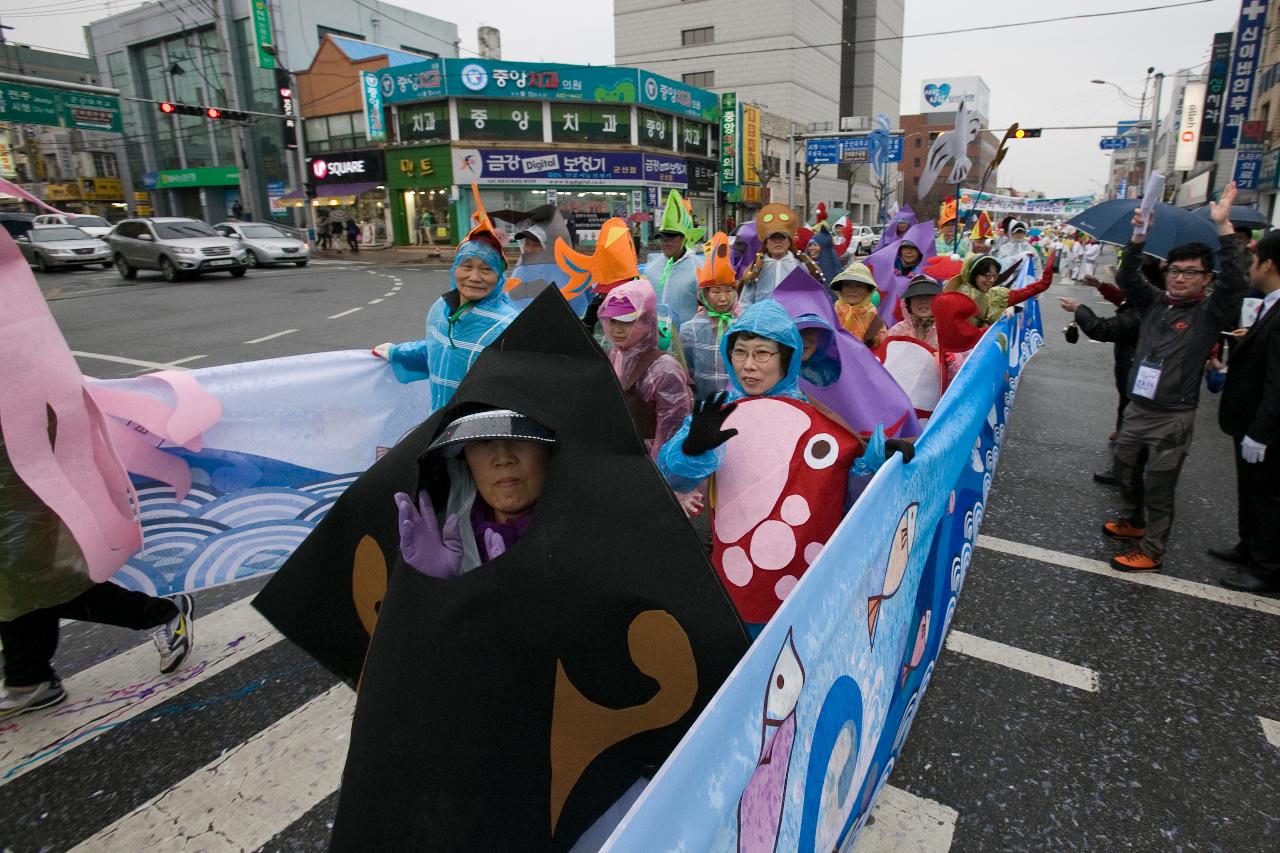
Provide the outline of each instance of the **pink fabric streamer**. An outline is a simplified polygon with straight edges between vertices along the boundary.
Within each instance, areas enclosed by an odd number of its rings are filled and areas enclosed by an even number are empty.
[[[65,523],[83,552],[91,579],[101,582],[117,571],[142,544],[136,497],[124,465],[108,436],[106,420],[86,388],[77,365],[15,241],[5,232],[0,235],[0,381],[0,429],[10,461],[21,480]],[[0,190],[40,203],[24,190],[0,180]],[[50,442],[51,412],[56,426],[56,441]]]

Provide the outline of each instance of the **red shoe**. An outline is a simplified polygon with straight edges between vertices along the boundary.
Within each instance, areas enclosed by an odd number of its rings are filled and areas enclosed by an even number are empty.
[[[1129,539],[1142,539],[1146,533],[1146,528],[1133,523],[1127,519],[1119,518],[1111,518],[1103,524],[1103,532],[1111,537]]]
[[[1138,549],[1118,555],[1110,560],[1111,567],[1119,571],[1132,573],[1149,572],[1157,572],[1161,570],[1162,560],[1148,555]]]

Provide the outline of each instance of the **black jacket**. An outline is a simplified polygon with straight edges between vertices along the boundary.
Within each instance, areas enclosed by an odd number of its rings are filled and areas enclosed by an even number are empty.
[[[1075,312],[1075,321],[1082,332],[1089,338],[1097,341],[1114,343],[1118,347],[1132,348],[1137,345],[1141,313],[1133,310],[1127,303],[1118,308],[1113,317],[1099,317],[1092,309],[1085,305],[1079,305]]]
[[[1244,338],[1232,344],[1226,383],[1219,410],[1219,422],[1222,430],[1238,439],[1245,435],[1271,448],[1271,452],[1280,452],[1280,401],[1280,303],[1276,303],[1257,321]]]
[[[1221,269],[1214,282],[1213,292],[1202,301],[1186,304],[1169,304],[1165,292],[1147,282],[1141,271],[1142,245],[1129,243],[1117,274],[1117,283],[1140,319],[1139,337],[1128,385],[1130,390],[1144,361],[1159,364],[1161,374],[1152,399],[1130,394],[1130,398],[1154,408],[1176,410],[1197,408],[1205,361],[1222,331],[1235,328],[1247,282],[1244,265],[1244,251],[1235,240],[1226,240],[1219,254]]]

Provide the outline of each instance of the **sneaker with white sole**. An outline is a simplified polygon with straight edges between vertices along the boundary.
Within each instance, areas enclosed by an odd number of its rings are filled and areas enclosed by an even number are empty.
[[[176,670],[187,658],[193,647],[194,600],[190,595],[182,594],[170,597],[180,612],[172,619],[153,632],[153,639],[161,657],[160,670],[162,674],[168,674]]]
[[[67,694],[60,681],[56,680],[39,683],[32,689],[21,689],[6,687],[0,690],[0,719],[19,715],[28,712],[57,705],[66,700]]]

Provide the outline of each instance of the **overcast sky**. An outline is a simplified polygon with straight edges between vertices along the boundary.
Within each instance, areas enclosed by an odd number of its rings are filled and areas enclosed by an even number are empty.
[[[1000,132],[1015,120],[1027,127],[1108,124],[1138,115],[1111,87],[1090,84],[1095,78],[1113,81],[1137,97],[1142,91],[1147,66],[1172,75],[1179,69],[1204,63],[1214,32],[1231,30],[1240,8],[1240,0],[1210,0],[1190,6],[1104,18],[1068,21],[969,34],[906,38],[903,42],[902,113],[918,112],[920,81],[929,77],[980,75],[991,89],[991,126]],[[484,24],[500,28],[505,59],[606,64],[613,62],[612,3],[575,3],[572,15],[553,14],[555,4],[508,0],[447,4],[440,0],[402,0],[396,5],[453,20],[458,26],[464,55],[474,55],[477,26]],[[1092,192],[1105,180],[1107,159],[1097,148],[1103,130],[1047,131],[1042,139],[1015,142],[1000,172],[1000,183],[1055,196]],[[1155,5],[1175,5],[1158,0],[1075,0],[1071,3],[1037,4],[990,0],[906,0],[905,35]],[[16,28],[7,35],[14,42],[84,51],[79,27],[108,13],[106,0],[69,0],[41,4],[36,0],[3,0],[3,22]],[[109,4],[116,12],[139,5],[129,0]],[[672,28],[679,28],[678,8],[672,14]],[[1164,108],[1168,107],[1171,86],[1166,86]]]

